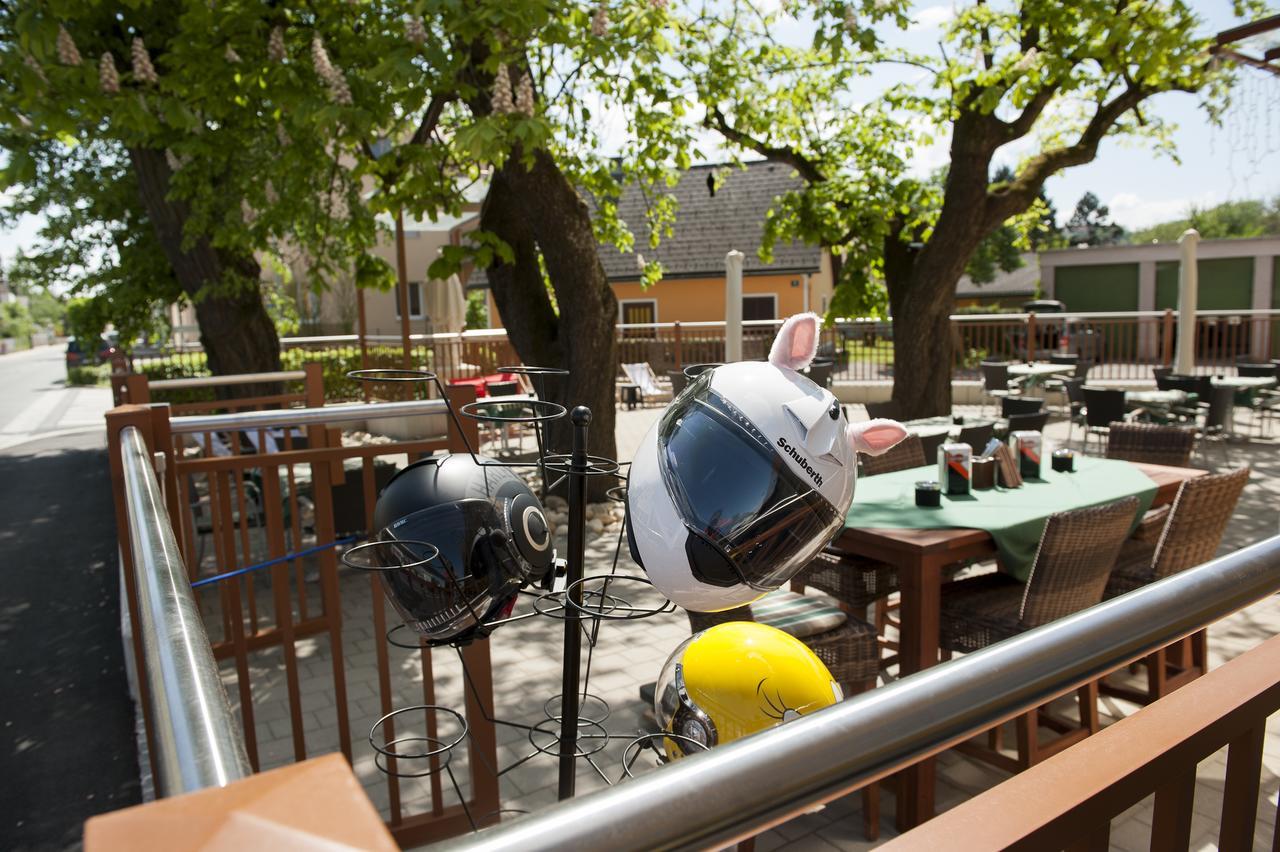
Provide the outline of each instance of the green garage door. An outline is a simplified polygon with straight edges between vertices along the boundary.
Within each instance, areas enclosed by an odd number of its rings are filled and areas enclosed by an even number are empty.
[[[1054,298],[1063,302],[1068,312],[1119,311],[1134,311],[1138,308],[1139,266],[1135,263],[1079,266],[1058,266],[1054,273]]]
[[[1252,257],[1198,260],[1198,291],[1197,308],[1203,310],[1250,310],[1252,306],[1252,289],[1254,269]],[[1164,261],[1157,264],[1156,277],[1156,309],[1177,309],[1178,293],[1179,263],[1175,261]]]

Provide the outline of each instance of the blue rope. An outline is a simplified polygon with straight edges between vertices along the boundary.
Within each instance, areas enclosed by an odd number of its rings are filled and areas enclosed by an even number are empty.
[[[348,536],[323,545],[319,545],[300,551],[291,553],[243,568],[197,580],[192,583],[192,589],[276,565],[284,562],[303,557],[346,544],[354,543],[359,540],[360,536]]]

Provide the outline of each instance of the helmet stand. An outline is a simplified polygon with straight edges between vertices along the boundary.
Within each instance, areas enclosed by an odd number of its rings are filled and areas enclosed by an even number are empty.
[[[492,423],[532,425],[536,436],[537,458],[531,461],[481,460],[468,441],[467,451],[479,466],[537,468],[543,499],[549,490],[568,484],[568,547],[563,559],[556,562],[564,571],[563,591],[522,591],[520,595],[533,598],[530,610],[486,623],[485,636],[501,626],[539,616],[564,620],[561,691],[543,702],[543,718],[531,724],[498,718],[482,699],[457,642],[432,642],[401,624],[389,629],[384,640],[397,648],[418,649],[446,646],[456,649],[467,690],[489,723],[523,730],[533,751],[503,768],[487,767],[498,777],[536,757],[553,754],[558,759],[558,798],[565,799],[575,795],[578,760],[585,760],[606,784],[614,784],[593,757],[615,740],[627,740],[619,782],[629,777],[640,751],[670,734],[612,734],[604,727],[611,713],[608,703],[588,691],[593,653],[603,620],[635,620],[673,611],[676,605],[665,599],[651,607],[634,605],[616,594],[616,583],[633,583],[654,589],[648,578],[617,573],[626,517],[620,525],[611,572],[605,575],[585,575],[586,499],[588,476],[611,476],[623,482],[607,491],[610,499],[623,504],[627,477],[617,461],[587,454],[587,441],[592,412],[582,405],[570,411],[543,398],[515,400],[480,400],[454,410],[437,375],[425,370],[360,370],[347,374],[353,379],[377,382],[413,382],[434,384],[448,407],[447,413],[466,440],[458,416]],[[463,799],[448,765],[452,750],[472,736],[461,715],[448,707],[428,703],[394,710],[376,721],[369,736],[377,767],[385,773],[407,778],[448,776],[459,801]],[[438,551],[428,542],[411,542],[427,553],[416,562],[381,566],[380,552],[388,543],[376,542],[352,548],[342,561],[350,567],[376,571],[406,570],[436,558]],[[570,453],[551,453],[546,446],[544,424],[568,414],[572,423]],[[528,376],[541,398],[545,397],[545,379],[567,375],[567,370],[533,367],[499,367],[498,371]],[[426,735],[395,735],[394,722],[418,711],[426,717]],[[465,813],[474,830],[516,811],[503,810],[478,816]],[[446,737],[438,729],[442,721],[461,725],[458,734]],[[427,768],[402,770],[397,765],[426,761]],[[583,636],[588,640],[585,672],[582,658]]]

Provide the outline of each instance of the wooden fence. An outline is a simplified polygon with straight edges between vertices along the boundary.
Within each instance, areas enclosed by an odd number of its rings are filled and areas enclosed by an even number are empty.
[[[248,756],[255,771],[338,749],[350,761],[372,757],[365,737],[374,721],[405,703],[405,682],[421,681],[419,704],[436,705],[439,661],[427,647],[392,656],[382,588],[378,577],[340,576],[335,542],[357,539],[371,529],[376,493],[396,468],[389,461],[479,445],[474,421],[462,420],[465,438],[447,417],[447,435],[373,446],[344,446],[338,430],[297,414],[306,427],[279,431],[237,425],[238,414],[193,418],[174,418],[171,406],[130,404],[115,408],[106,417],[128,608],[134,624],[138,613],[125,511],[119,437],[125,426],[137,426],[155,456],[168,512],[191,582],[207,581],[196,590],[212,646],[242,724]],[[499,806],[491,668],[487,641],[475,641],[460,652],[468,686],[449,698],[466,709],[468,748],[451,771],[463,776],[458,798],[439,772],[417,779],[397,778],[397,760],[386,760],[384,810],[396,841],[407,847],[461,833],[476,823],[494,822]],[[367,582],[372,622],[358,626],[369,638],[354,646],[356,654],[372,653],[371,662],[352,656],[353,644],[344,640],[344,604]],[[376,667],[376,707],[363,709],[348,689],[351,673],[371,663]],[[438,739],[441,720],[425,711],[413,722]],[[474,388],[461,387],[448,390],[455,406],[474,400]],[[224,575],[277,559],[266,569],[209,582],[210,574]],[[144,682],[139,685],[149,744],[151,736],[150,708]],[[135,633],[132,640],[138,671],[142,671],[142,638]],[[305,377],[310,398],[320,394],[312,366]],[[395,741],[395,725],[389,721],[380,732],[384,745]],[[282,400],[257,400],[259,407],[282,405]],[[304,676],[323,690],[304,690]],[[274,719],[257,718],[268,710],[276,710]],[[146,389],[135,380],[134,399]]]
[[[1056,352],[1077,354],[1094,366],[1090,378],[1124,381],[1150,380],[1152,366],[1172,364],[1178,319],[1175,311],[1102,313],[952,315],[953,374],[956,379],[979,380],[979,363],[984,359],[1011,360],[1043,359]],[[434,370],[445,381],[491,374],[500,366],[522,362],[501,328],[450,334],[412,335],[407,363],[398,337],[368,337],[362,342],[354,335],[282,339],[282,359],[287,370],[304,370],[309,363],[321,363],[326,400],[332,401],[360,399],[367,390],[345,377],[348,371],[361,368],[414,366]],[[725,325],[722,321],[617,325],[616,360],[621,363],[647,362],[659,376],[693,364],[721,362],[724,358]],[[1240,361],[1265,362],[1280,356],[1280,310],[1259,311],[1207,311],[1197,314],[1196,357],[1199,371],[1206,373],[1229,371]],[[832,361],[835,380],[861,382],[890,381],[894,375],[893,326],[887,319],[837,320],[822,329],[817,358]],[[133,358],[133,368],[158,379],[207,375],[203,352],[191,347],[161,355]],[[743,358],[765,358],[781,320],[744,322],[743,327]]]

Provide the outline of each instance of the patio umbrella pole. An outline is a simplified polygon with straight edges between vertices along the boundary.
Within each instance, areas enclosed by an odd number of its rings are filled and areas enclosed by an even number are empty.
[[[570,471],[568,478],[568,544],[564,614],[565,628],[560,715],[558,798],[563,800],[574,796],[576,780],[577,740],[579,717],[581,641],[580,612],[584,571],[586,481],[590,465],[587,453],[587,435],[591,417],[590,408],[578,405],[570,413],[573,426]]]

